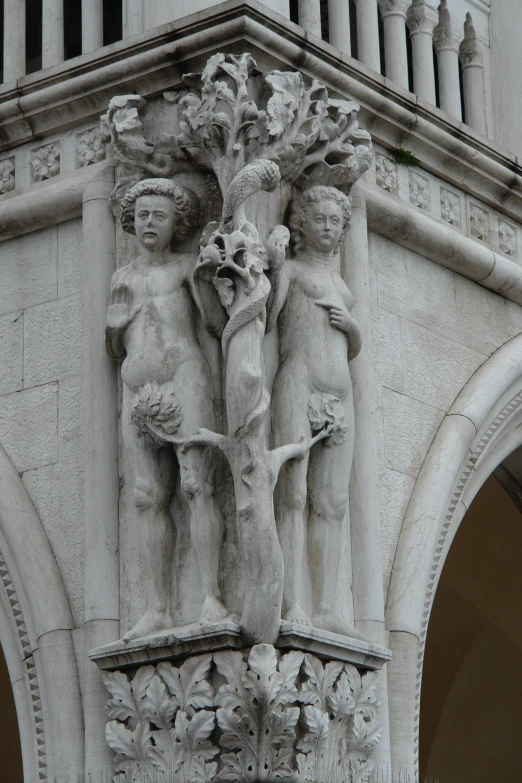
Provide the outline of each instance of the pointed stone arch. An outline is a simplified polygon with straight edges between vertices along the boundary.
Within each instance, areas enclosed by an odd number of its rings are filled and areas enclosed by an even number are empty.
[[[419,719],[423,658],[430,613],[441,572],[451,544],[466,511],[477,492],[496,466],[510,453],[522,444],[522,335],[518,335],[500,348],[481,366],[464,387],[442,422],[423,463],[404,518],[394,560],[386,610],[386,624],[394,657],[389,666],[389,686],[391,725],[392,759],[396,773],[407,774],[416,779],[418,759]]]
[[[55,774],[75,776],[83,771],[83,722],[78,673],[71,632],[75,626],[59,569],[44,528],[21,479],[6,453],[0,445],[0,637],[13,687],[20,732],[25,780],[44,781]]]

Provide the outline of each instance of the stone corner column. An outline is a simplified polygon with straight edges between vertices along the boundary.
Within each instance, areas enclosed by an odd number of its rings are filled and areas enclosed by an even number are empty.
[[[458,57],[459,47],[462,37],[459,31],[453,26],[448,7],[447,0],[442,0],[439,9],[439,21],[433,32],[433,43],[437,55],[439,78],[440,108],[458,120],[462,120]]]
[[[114,186],[114,168],[109,165],[86,185],[83,198],[83,231],[84,243],[83,284],[84,341],[85,477],[85,655],[87,659],[89,649],[114,641],[119,635],[118,503],[119,499],[117,378],[116,369],[104,350],[104,333],[112,272],[115,267],[115,226],[108,199]],[[85,672],[84,703],[86,780],[91,774],[93,781],[104,776],[112,769],[112,754],[105,743],[105,692],[98,666],[87,660]]]
[[[462,66],[465,116],[465,122],[478,132],[486,135],[486,122],[484,92],[484,66],[482,50],[477,38],[471,14],[467,13],[464,29],[464,38],[460,46],[459,57]]]
[[[407,51],[406,34],[406,14],[411,0],[378,0],[378,5],[383,21],[386,76],[407,90],[409,89]]]
[[[320,0],[298,0],[298,24],[305,29],[306,33],[321,38],[322,36],[321,25],[321,17]]]
[[[438,15],[435,9],[423,0],[414,0],[407,14],[407,22],[410,32],[412,47],[413,69],[413,84],[415,94],[420,98],[435,105],[436,101],[434,66],[433,61],[433,31],[438,21]]]

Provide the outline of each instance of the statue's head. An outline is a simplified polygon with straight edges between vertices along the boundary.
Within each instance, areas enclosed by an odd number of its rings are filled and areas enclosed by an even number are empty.
[[[121,202],[121,221],[125,231],[136,235],[141,244],[151,250],[161,250],[167,248],[173,236],[181,240],[194,231],[199,226],[199,206],[196,197],[191,191],[180,186],[169,179],[159,178],[142,180],[129,190]]]
[[[298,255],[307,247],[319,252],[328,253],[337,248],[341,242],[349,226],[351,214],[351,207],[349,198],[336,188],[323,186],[313,186],[292,201],[289,221],[292,245],[294,255]]]

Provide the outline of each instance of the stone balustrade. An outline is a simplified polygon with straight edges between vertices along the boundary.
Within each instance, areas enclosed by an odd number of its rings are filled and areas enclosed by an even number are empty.
[[[463,25],[460,17],[456,20],[456,3],[442,0],[438,9],[426,0],[298,0],[294,7],[288,0],[264,0],[263,5],[287,17],[297,14],[297,23],[310,35],[320,38],[327,32],[329,43],[345,54],[354,56],[364,65],[387,78],[405,90],[410,90],[423,100],[440,108],[458,121],[463,120],[479,133],[486,134],[483,30],[479,39],[469,12]],[[121,21],[118,28],[120,37],[126,38],[171,20],[213,6],[217,0],[181,0],[174,11],[164,0],[153,0],[146,4],[141,0],[122,0]],[[24,76],[32,54],[26,50],[26,0],[4,0],[4,37],[3,82],[7,83]],[[56,66],[72,55],[64,44],[68,34],[64,21],[64,0],[43,0],[41,31],[41,68]],[[102,0],[82,0],[81,29],[81,53],[88,53],[101,48],[106,40]],[[383,49],[384,69],[381,55]]]

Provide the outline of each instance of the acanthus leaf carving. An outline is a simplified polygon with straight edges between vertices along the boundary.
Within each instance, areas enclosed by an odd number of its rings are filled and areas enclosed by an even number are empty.
[[[144,706],[139,720],[123,712],[107,724],[107,742],[115,752],[116,781],[140,780],[144,783],[190,783],[194,781],[273,781],[281,779],[319,781],[323,783],[363,783],[372,770],[372,754],[380,740],[381,728],[377,718],[379,703],[375,693],[378,675],[372,672],[361,675],[353,665],[334,661],[324,663],[312,655],[295,652],[279,655],[271,645],[256,645],[248,652],[227,651],[215,653],[213,666],[209,655],[187,659],[178,672],[190,661],[186,671],[211,698],[202,700],[203,707],[187,710],[190,686],[181,698],[163,685],[167,664],[159,664],[151,678],[149,670],[138,687],[119,671],[104,676],[112,694],[125,690],[129,699],[131,690],[141,694]],[[207,674],[205,680],[198,679],[203,671]]]

